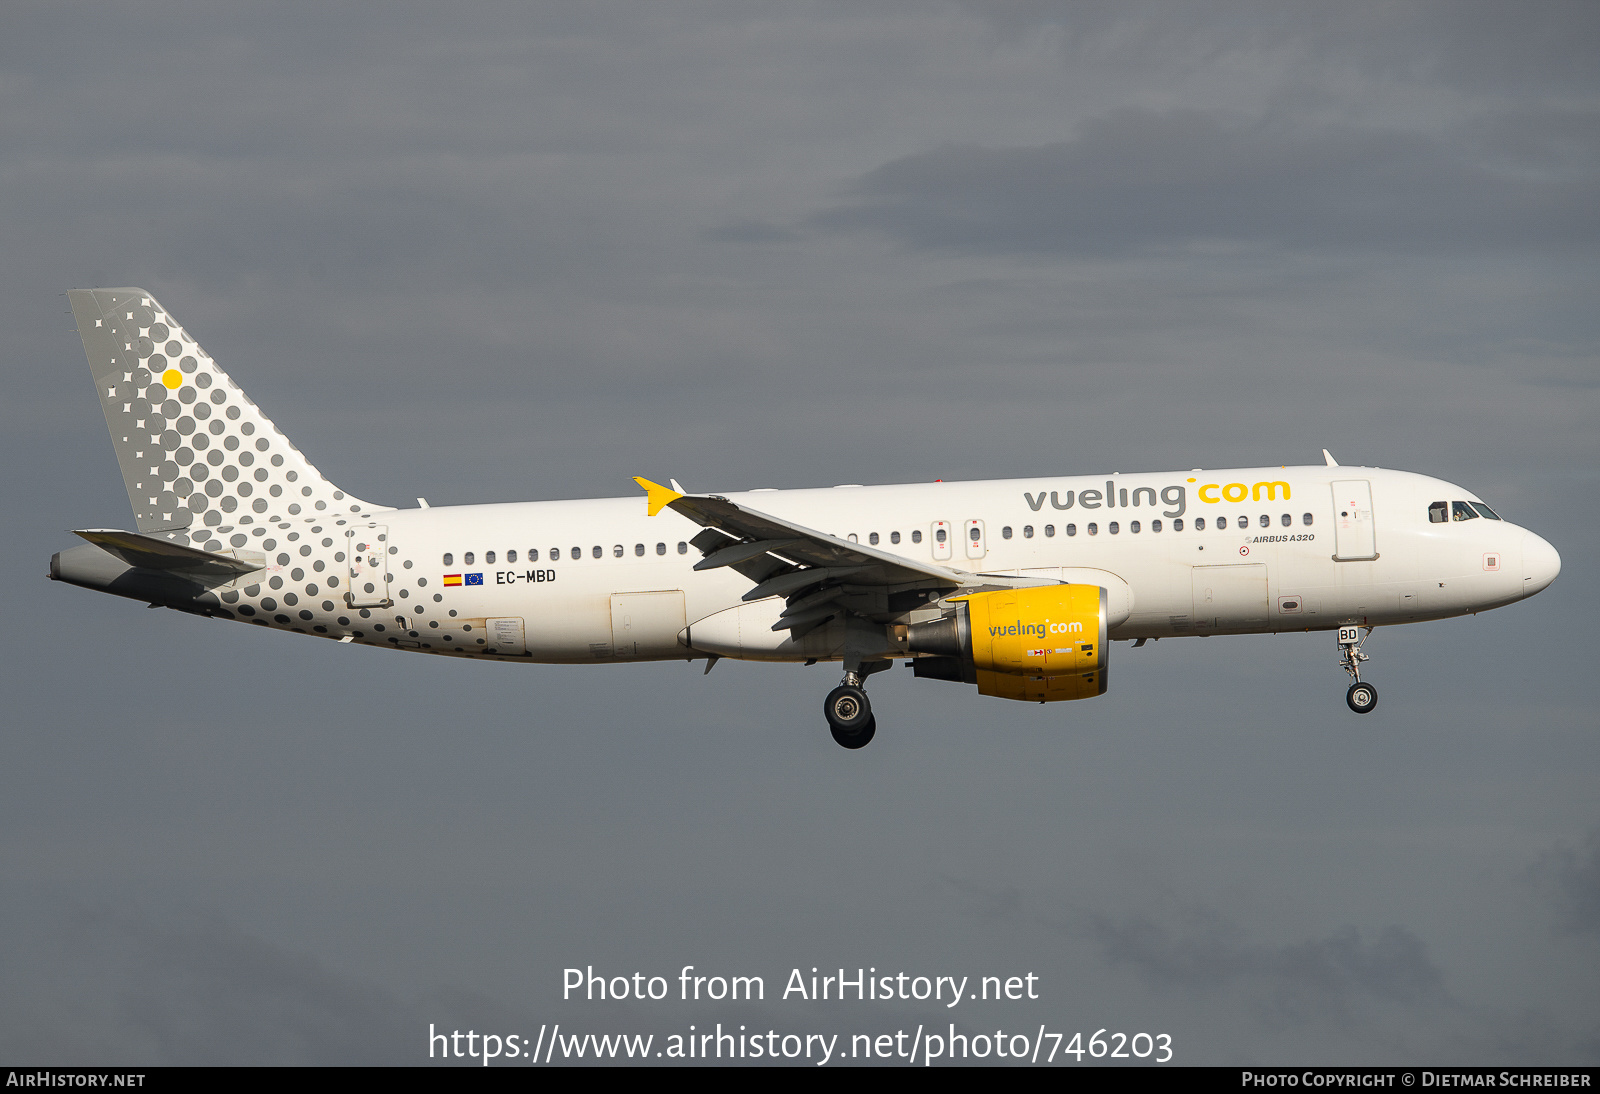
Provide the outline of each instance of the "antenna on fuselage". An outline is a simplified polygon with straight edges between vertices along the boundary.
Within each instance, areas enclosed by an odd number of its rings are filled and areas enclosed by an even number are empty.
[[[1326,465],[1332,467],[1340,466],[1336,460],[1326,448],[1321,450],[1325,458]]]

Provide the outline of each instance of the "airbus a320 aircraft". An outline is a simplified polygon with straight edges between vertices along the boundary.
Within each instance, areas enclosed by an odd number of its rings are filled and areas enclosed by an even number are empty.
[[[1042,703],[1105,694],[1110,641],[1309,630],[1335,631],[1352,711],[1372,712],[1378,693],[1360,674],[1373,627],[1469,614],[1527,598],[1555,580],[1561,559],[1546,540],[1507,521],[1465,488],[1419,474],[1338,464],[1325,452],[1325,465],[705,494],[637,478],[643,497],[399,509],[358,500],[326,480],[148,291],[121,287],[68,293],[136,518],[137,531],[89,529],[51,560],[51,578],[187,612],[327,638],[441,655],[531,663],[584,663],[683,660],[842,661],[843,681],[826,696],[825,714],[835,740],[850,749],[870,742],[877,728],[864,683],[903,658],[917,677],[974,684],[983,695]]]

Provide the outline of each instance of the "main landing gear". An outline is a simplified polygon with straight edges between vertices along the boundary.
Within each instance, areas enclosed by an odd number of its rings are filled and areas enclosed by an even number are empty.
[[[1368,625],[1365,636],[1359,633],[1362,628],[1355,626],[1341,626],[1338,631],[1338,643],[1341,653],[1341,665],[1355,681],[1347,691],[1346,702],[1352,711],[1359,714],[1368,714],[1377,706],[1377,691],[1373,685],[1362,681],[1360,675],[1360,664],[1370,659],[1361,649],[1367,637],[1371,635],[1373,628]]]
[[[870,742],[875,734],[876,724],[867,694],[860,686],[846,682],[831,691],[825,700],[825,713],[834,741],[847,749],[858,749]]]
[[[847,670],[840,685],[831,691],[825,699],[824,711],[834,740],[844,748],[859,749],[869,743],[875,735],[876,725],[870,701],[863,687],[866,676],[891,665],[890,660],[861,663],[860,671]]]

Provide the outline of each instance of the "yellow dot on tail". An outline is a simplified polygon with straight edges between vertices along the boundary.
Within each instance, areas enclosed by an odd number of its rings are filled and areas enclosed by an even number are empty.
[[[174,390],[181,386],[183,377],[181,372],[177,369],[168,369],[162,375],[161,379],[163,384],[168,388]]]

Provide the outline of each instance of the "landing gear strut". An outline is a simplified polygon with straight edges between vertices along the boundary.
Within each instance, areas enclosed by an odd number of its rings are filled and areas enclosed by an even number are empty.
[[[1351,710],[1359,714],[1369,713],[1377,706],[1377,692],[1374,686],[1360,679],[1360,664],[1370,659],[1361,649],[1367,637],[1371,635],[1373,628],[1368,625],[1365,636],[1358,633],[1362,628],[1355,626],[1341,626],[1338,631],[1338,643],[1341,653],[1341,665],[1354,680],[1347,692],[1346,701]]]

